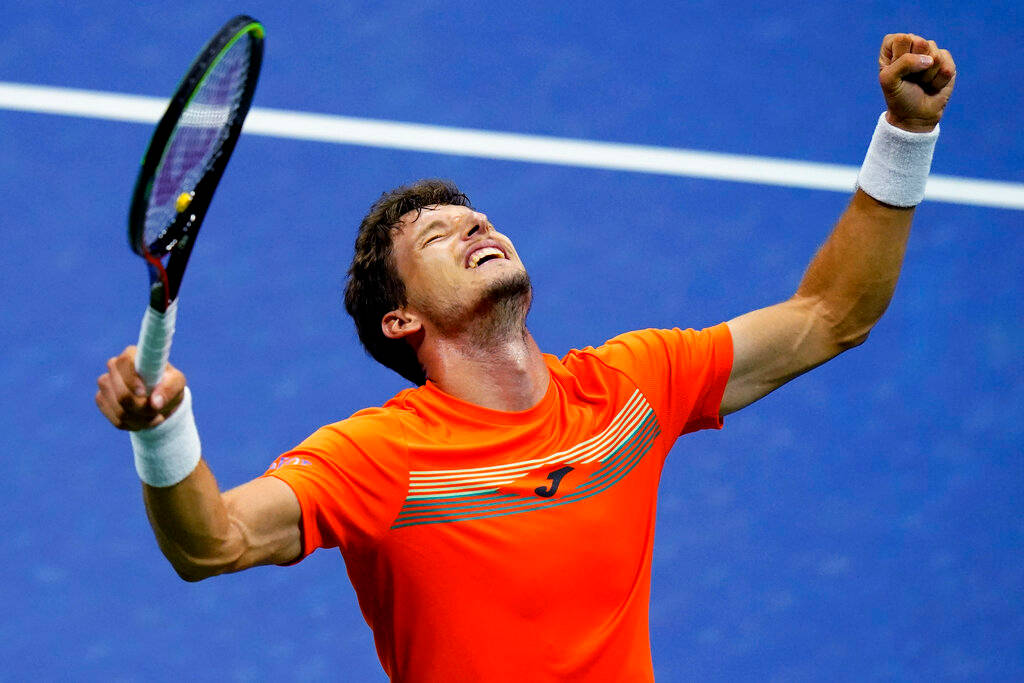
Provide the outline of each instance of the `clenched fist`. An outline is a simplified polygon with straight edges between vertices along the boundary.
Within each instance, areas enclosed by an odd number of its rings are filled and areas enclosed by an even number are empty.
[[[144,382],[136,371],[134,363],[137,347],[129,346],[118,356],[107,360],[107,371],[97,379],[98,390],[95,396],[95,401],[100,410],[115,427],[132,432],[157,426],[173,413],[183,399],[186,377],[169,363],[159,384],[148,395]]]
[[[879,56],[879,79],[888,107],[887,119],[891,124],[912,132],[929,132],[937,125],[952,92],[956,77],[956,66],[949,51],[938,47],[935,41],[912,34],[899,33],[886,35],[883,40]]]

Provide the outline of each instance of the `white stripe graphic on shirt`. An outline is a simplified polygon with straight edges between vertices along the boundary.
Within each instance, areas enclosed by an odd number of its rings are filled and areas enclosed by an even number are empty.
[[[511,483],[532,470],[547,464],[583,464],[605,460],[623,444],[652,411],[644,396],[637,390],[602,432],[568,449],[542,458],[501,465],[455,470],[416,471],[410,472],[410,487],[407,500],[431,498],[463,497],[493,492],[501,486]]]

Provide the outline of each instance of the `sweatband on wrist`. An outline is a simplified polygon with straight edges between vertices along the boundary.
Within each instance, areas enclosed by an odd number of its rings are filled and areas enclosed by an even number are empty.
[[[916,133],[907,131],[890,124],[884,112],[879,119],[857,180],[857,186],[873,198],[888,205],[907,208],[916,206],[923,200],[934,149],[939,133],[939,126],[927,133]]]
[[[191,391],[186,386],[182,402],[164,422],[149,429],[130,432],[136,470],[141,480],[152,487],[167,487],[179,483],[195,469],[201,457],[201,447],[192,409]]]

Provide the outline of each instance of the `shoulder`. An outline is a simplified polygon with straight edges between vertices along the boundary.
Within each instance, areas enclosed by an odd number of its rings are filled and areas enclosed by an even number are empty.
[[[387,405],[363,409],[342,420],[321,426],[297,445],[290,453],[306,453],[331,460],[336,459],[346,454],[361,453],[377,458],[386,453],[395,453],[403,448],[403,428],[399,409]]]
[[[606,378],[613,374],[626,378],[643,394],[659,416],[671,437],[706,426],[721,426],[717,414],[732,362],[732,340],[727,325],[723,323],[702,330],[688,329],[644,329],[621,334],[598,346],[571,352],[564,359],[567,368],[578,376],[593,367],[593,376]]]
[[[656,329],[652,328],[631,331],[615,336],[599,346],[570,351],[561,361],[568,366],[598,362],[615,369],[628,373],[650,367],[672,359],[683,361],[706,356],[708,352],[718,348],[731,350],[731,338],[727,324],[720,324],[700,330],[689,328]]]
[[[346,418],[320,427],[310,438],[318,436],[329,438],[338,435],[348,435],[390,433],[400,428],[402,421],[415,416],[418,406],[429,400],[423,386],[406,389],[400,392],[380,406],[374,406],[358,410]]]
[[[341,434],[350,433],[373,432],[393,424],[399,419],[394,409],[386,407],[374,407],[357,411],[350,416],[341,420],[321,426],[314,434]]]

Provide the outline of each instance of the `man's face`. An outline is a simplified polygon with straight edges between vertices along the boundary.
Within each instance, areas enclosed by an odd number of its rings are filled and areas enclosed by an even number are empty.
[[[476,317],[489,315],[507,299],[523,300],[523,318],[530,302],[530,287],[525,268],[509,239],[496,231],[484,214],[463,206],[442,205],[424,208],[421,212],[411,212],[402,217],[400,228],[393,234],[393,252],[396,268],[405,285],[408,302],[405,309],[422,317],[440,329],[462,329],[472,323]]]

